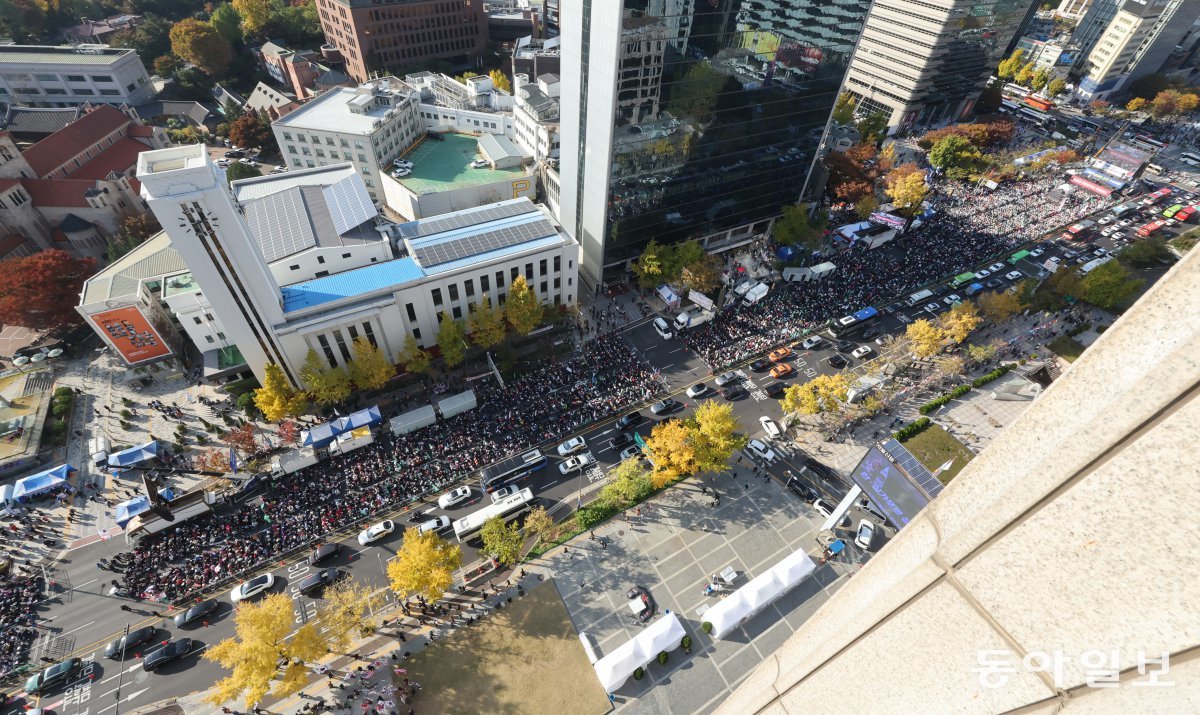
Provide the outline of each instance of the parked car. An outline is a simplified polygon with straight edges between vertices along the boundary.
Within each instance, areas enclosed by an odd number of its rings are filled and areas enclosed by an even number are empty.
[[[81,669],[82,661],[78,658],[73,658],[50,666],[29,678],[26,682],[24,689],[28,695],[36,696],[56,687],[63,685]]]
[[[246,581],[237,586],[231,593],[231,601],[235,603],[251,599],[263,593],[273,587],[275,580],[274,574],[267,573]]]
[[[479,159],[471,162],[471,168],[485,168],[489,166],[489,162],[483,159]]]
[[[1004,278],[1010,281],[1015,281],[1023,279],[1025,277],[1023,273],[1019,271],[1012,271],[1006,274],[1005,274]]]
[[[878,327],[869,327],[860,334],[860,339],[865,340],[870,340],[880,335],[881,331]]]
[[[769,360],[763,358],[759,358],[751,362],[750,367],[754,372],[763,372],[770,368],[772,364]]]
[[[469,486],[464,485],[456,488],[438,497],[438,505],[443,509],[449,509],[454,507],[471,498],[472,491]]]
[[[185,627],[199,620],[204,621],[209,614],[215,611],[220,603],[215,599],[207,599],[192,606],[174,617],[174,622],[177,627]]]
[[[751,455],[768,463],[776,461],[777,455],[770,447],[760,440],[756,439],[750,439],[747,443],[746,449]]]
[[[765,391],[769,397],[777,399],[781,398],[787,387],[784,383],[778,382],[773,382],[766,386]]]
[[[869,549],[874,539],[875,531],[875,525],[869,520],[864,519],[860,521],[855,539],[855,543],[863,549]]]
[[[815,335],[807,338],[801,343],[802,349],[807,350],[817,349],[824,341],[821,337]]]
[[[371,526],[367,529],[362,531],[358,536],[358,540],[359,544],[364,546],[379,540],[392,533],[395,528],[394,522],[390,520],[385,520]]]
[[[780,363],[771,369],[769,374],[776,379],[783,379],[791,376],[794,374],[795,370],[791,364],[787,363]]]
[[[868,345],[863,345],[858,348],[851,353],[852,357],[859,359],[861,359],[871,354],[872,348]]]
[[[613,437],[610,442],[610,446],[615,450],[619,450],[633,443],[634,439],[629,433],[621,432]]]
[[[734,383],[740,381],[740,376],[735,372],[729,371],[718,376],[714,381],[717,387],[723,387],[731,383]]]
[[[327,568],[310,575],[301,580],[298,586],[298,591],[302,594],[310,596],[324,591],[325,588],[345,576],[345,573],[336,568]]]
[[[152,626],[146,626],[129,631],[128,635],[122,635],[107,645],[104,654],[105,658],[113,659],[122,658],[129,655],[134,655],[137,647],[153,639],[158,629]]]
[[[836,351],[840,353],[848,353],[854,350],[857,345],[853,342],[848,340],[840,340],[835,345]]]
[[[823,517],[828,518],[832,515],[835,507],[819,499],[813,502],[813,506]],[[848,515],[844,515],[837,526],[848,527],[853,523]]]
[[[317,546],[310,557],[310,565],[316,565],[339,554],[341,549],[341,545],[337,543],[328,543]]]
[[[985,278],[991,275],[991,270],[987,269],[982,269],[974,274],[977,280]]]
[[[775,362],[777,363],[786,360],[792,356],[793,352],[790,347],[781,347],[769,353],[769,358],[771,362]]]
[[[782,435],[782,431],[778,424],[774,422],[774,420],[768,416],[764,416],[760,417],[760,424],[769,438],[776,438]]]
[[[149,672],[185,656],[192,650],[192,640],[188,638],[181,638],[176,640],[170,641],[158,648],[146,654],[142,662],[143,669]]]
[[[626,430],[639,424],[645,419],[639,412],[635,411],[627,414],[620,418],[616,423],[616,427],[621,430]]]
[[[682,408],[682,404],[672,398],[668,398],[652,405],[650,409],[654,415],[659,415],[670,414]]]
[[[991,273],[995,273],[1001,271],[1006,265],[1000,261],[989,266],[987,270]]]
[[[709,389],[707,385],[703,383],[699,383],[691,386],[687,389],[686,393],[688,397],[695,398],[701,397],[707,393]]]
[[[587,446],[584,436],[578,436],[568,440],[557,447],[557,453],[561,456],[567,456],[583,449]]]
[[[948,306],[952,306],[962,302],[962,298],[957,294],[953,293],[943,299],[943,303]]]
[[[848,361],[841,355],[834,354],[825,360],[832,367],[839,369],[846,367]]]
[[[491,502],[494,504],[511,495],[520,491],[521,489],[517,484],[510,484],[501,487],[490,493]]]
[[[742,398],[747,394],[744,388],[739,385],[732,385],[725,388],[721,391],[722,396],[728,401],[733,401]]]
[[[623,450],[620,454],[620,460],[623,461],[631,458],[640,457],[643,455],[642,449],[638,445],[633,445]]]
[[[430,532],[436,532],[444,530],[450,527],[452,522],[449,516],[445,515],[438,515],[431,519],[422,523],[418,527],[418,533],[423,534]]]
[[[819,493],[814,489],[800,482],[795,476],[789,478],[786,484],[787,488],[797,495],[805,502],[811,503],[819,498]]]
[[[584,468],[594,463],[595,459],[589,452],[584,454],[573,456],[560,463],[559,468],[560,472],[565,475]]]

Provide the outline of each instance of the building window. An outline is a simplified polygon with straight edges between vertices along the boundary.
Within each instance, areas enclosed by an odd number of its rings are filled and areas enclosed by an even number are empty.
[[[542,281],[540,284],[540,293],[544,295],[548,292],[548,288],[547,283],[546,281]]]
[[[215,342],[215,341],[212,335],[207,335],[206,333],[205,338],[207,342],[207,343],[211,344]]]
[[[287,141],[292,141],[292,136],[287,132],[283,132],[283,136],[286,142]]]
[[[343,253],[341,257],[344,259],[348,259],[351,258],[352,254],[350,253]]]
[[[420,329],[415,327],[412,331],[412,335],[416,340],[420,341],[421,337]]]
[[[486,275],[480,275],[480,288],[482,292],[486,293],[490,291],[489,282],[489,277]]]
[[[202,319],[198,316],[193,317],[195,324],[199,325],[202,323]]]
[[[362,325],[365,337],[366,337],[373,347],[378,347],[378,345],[370,322],[364,322]]]
[[[443,305],[443,302],[440,288],[434,288],[431,292],[432,301],[435,306],[439,306]]]
[[[497,302],[499,306],[504,306],[506,302],[506,294],[501,292],[498,296]]]
[[[327,338],[323,335],[317,335],[318,342],[330,366],[335,366],[336,362],[335,358]]]
[[[359,337],[358,332],[356,326],[348,326],[348,333],[351,339],[351,343]]]
[[[525,276],[527,281],[532,281],[534,277],[533,268],[533,262],[525,264]]]
[[[462,311],[460,307],[456,306],[452,310],[454,320],[458,320],[462,318]]]
[[[76,95],[93,96],[94,92],[90,89],[77,88],[72,90]]]
[[[73,82],[82,82],[86,81],[86,77],[79,75],[66,75],[66,80]]]
[[[119,96],[120,94],[119,90],[114,90],[100,89],[100,94],[104,96]]]
[[[101,83],[114,83],[114,79],[109,76],[91,76],[92,82]]]
[[[414,305],[409,302],[406,306],[406,310],[408,317],[409,321],[415,322],[417,319],[414,307]]]
[[[474,283],[473,279],[466,279],[464,283],[465,295],[469,298],[475,295],[474,287]]]
[[[567,284],[569,286],[571,286],[573,283],[573,279],[572,277],[568,277]]]
[[[328,270],[322,270],[324,271],[319,271],[315,272],[314,277],[324,277],[329,275],[330,274]]]
[[[449,297],[451,301],[459,301],[459,294],[457,284],[450,284],[448,288]]]
[[[214,319],[211,313],[206,313],[204,317],[205,317],[205,319],[209,321],[213,321]]]
[[[560,272],[561,268],[561,257],[557,255],[553,257],[553,270],[555,273]]]
[[[496,286],[497,290],[503,289],[505,285],[503,271],[497,271],[495,275],[496,282]]]
[[[561,278],[557,277],[555,277],[553,281],[553,286],[556,291],[560,289],[561,285]]]
[[[515,266],[511,268],[510,275],[510,282],[515,281],[519,274],[519,268]]]
[[[333,333],[335,341],[343,358],[344,361],[348,363],[351,359],[351,354],[342,334],[340,330],[335,330]]]
[[[324,264],[325,262],[324,256],[318,256],[316,261],[320,264]]]
[[[226,340],[226,336],[221,332],[217,332],[217,335],[218,339],[223,341]]]
[[[547,259],[541,259],[539,263],[539,277],[543,277],[547,275]]]

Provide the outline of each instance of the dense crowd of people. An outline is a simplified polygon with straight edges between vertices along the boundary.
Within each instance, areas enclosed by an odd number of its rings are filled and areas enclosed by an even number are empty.
[[[685,344],[716,370],[762,352],[768,347],[799,336],[829,320],[869,306],[879,307],[938,279],[988,260],[1007,258],[1016,248],[1042,235],[1049,227],[1071,223],[1099,208],[1100,199],[1081,190],[1068,194],[1055,193],[1055,184],[1062,180],[1042,177],[1004,184],[992,191],[982,186],[946,181],[936,187],[930,202],[936,214],[899,240],[873,250],[851,247],[828,257],[838,268],[822,280],[800,283],[779,283],[766,298],[751,306],[722,311],[714,320],[679,335]]]
[[[330,531],[364,523],[380,510],[408,503],[482,467],[533,445],[562,437],[583,425],[664,390],[665,384],[621,337],[608,335],[589,342],[569,360],[545,366],[500,386],[489,381],[476,386],[477,408],[405,435],[383,436],[369,446],[315,465],[285,480],[255,505],[237,503],[227,512],[186,523],[164,534],[149,536],[137,546],[131,565],[125,573],[125,588],[135,594],[156,600],[175,600],[251,568],[266,559],[312,542]]]
[[[40,577],[6,575],[0,582],[0,678],[27,662],[29,648],[36,635],[36,605],[40,598],[42,581]]]

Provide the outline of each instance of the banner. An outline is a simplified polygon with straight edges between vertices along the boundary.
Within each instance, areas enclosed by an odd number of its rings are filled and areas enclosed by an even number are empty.
[[[713,311],[714,307],[713,301],[704,294],[694,290],[690,290],[688,297],[691,302],[704,308],[709,311]]]
[[[879,212],[875,212],[870,215],[870,220],[897,228],[903,228],[905,224],[905,220],[899,217],[890,214]]]
[[[109,341],[129,365],[163,357],[171,354],[171,350],[136,305],[93,314],[90,319],[107,335]]]
[[[1102,197],[1108,197],[1113,192],[1110,188],[1101,185],[1087,179],[1079,175],[1073,175],[1070,179],[1070,183],[1085,189]]]

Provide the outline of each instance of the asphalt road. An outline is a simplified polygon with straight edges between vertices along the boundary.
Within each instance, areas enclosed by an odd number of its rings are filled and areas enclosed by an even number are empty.
[[[98,569],[95,562],[126,550],[122,537],[95,542],[68,552],[49,575],[64,590],[45,602],[43,636],[35,645],[35,657],[44,656],[56,661],[72,654],[85,660],[85,669],[64,688],[43,696],[42,705],[62,715],[106,715],[206,688],[225,674],[220,668],[199,658],[203,648],[235,634],[228,589],[216,596],[223,604],[206,624],[186,629],[177,629],[169,619],[152,616],[152,606],[106,595],[109,580],[119,575]],[[597,463],[586,470],[563,475],[558,467],[562,460],[554,451],[554,445],[542,445],[550,463],[527,481],[547,509],[573,501],[579,491],[604,480],[607,470],[619,461],[619,449],[612,448],[615,416],[582,432]],[[662,340],[646,320],[625,330],[623,335],[668,382],[673,397],[684,405],[673,417],[687,417],[702,399],[724,399],[712,391],[697,399],[686,397],[686,388],[701,381],[713,386],[707,366],[677,340]],[[416,523],[396,511],[378,518],[395,518],[400,522],[395,533],[365,547],[357,544],[357,530],[330,539],[344,545],[339,556],[321,566],[337,566],[363,585],[381,589],[386,586],[385,562],[396,553],[402,538],[402,528]],[[154,642],[185,636],[196,640],[192,653],[152,674],[143,671],[136,654],[121,662],[104,659],[104,647],[119,635],[127,624],[132,628],[155,624],[159,629]],[[775,379],[744,366],[738,372],[748,393],[731,404],[747,435],[768,441],[758,420],[765,415],[779,422],[782,416],[779,404],[762,390]],[[316,612],[317,602],[298,593],[296,585],[311,569],[306,555],[275,567],[276,589],[293,595],[297,628]],[[797,351],[789,360],[796,371],[783,382],[803,381],[837,371],[826,361],[835,352],[828,340],[815,351]],[[446,514],[456,520],[491,502],[475,483],[471,500],[448,511],[438,508],[435,500],[417,506],[410,514]],[[1046,261],[1055,256],[1072,265],[1083,261],[1062,258],[1068,247],[1047,241],[1044,254],[1004,268],[1001,274],[1017,268],[1026,276],[1036,275]],[[885,333],[901,330],[905,323],[929,315],[921,304],[886,315],[879,325]],[[772,444],[781,457],[769,470],[776,477],[798,472],[805,458],[780,445]],[[808,485],[836,504],[850,488],[845,484],[822,482]],[[645,438],[656,421],[648,409],[640,410],[647,420],[634,429]],[[477,559],[476,549],[469,544],[464,545],[464,564]],[[0,715],[21,714],[22,700],[9,705]],[[1088,246],[1114,247],[1112,238],[1102,238]],[[119,610],[122,603],[132,606],[132,613]],[[1185,225],[1171,231],[1171,236],[1190,227]],[[860,362],[845,355],[852,366]]]

